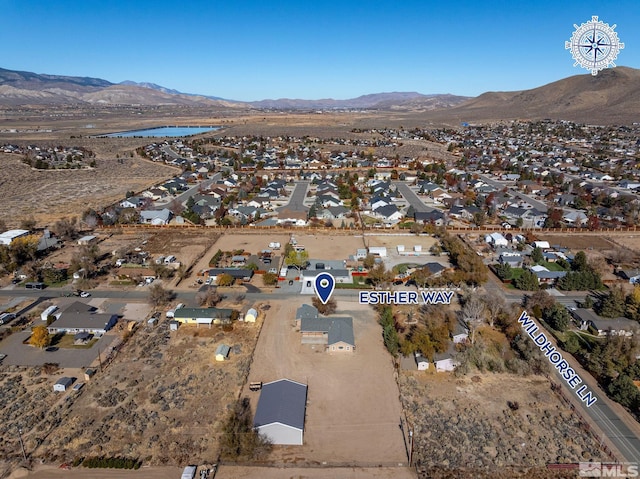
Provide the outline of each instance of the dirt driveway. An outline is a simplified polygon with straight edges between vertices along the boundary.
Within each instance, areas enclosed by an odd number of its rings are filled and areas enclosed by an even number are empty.
[[[308,385],[308,398],[303,446],[276,446],[271,458],[275,461],[290,464],[334,464],[356,466],[395,466],[408,462],[400,427],[401,407],[391,359],[383,346],[380,329],[371,308],[340,298],[336,315],[353,317],[356,353],[332,354],[325,352],[323,346],[301,344],[300,333],[295,330],[295,310],[308,299],[297,297],[289,301],[271,302],[254,355],[248,381],[268,382],[282,378],[288,378]],[[242,393],[251,398],[254,412],[260,395],[246,390]]]

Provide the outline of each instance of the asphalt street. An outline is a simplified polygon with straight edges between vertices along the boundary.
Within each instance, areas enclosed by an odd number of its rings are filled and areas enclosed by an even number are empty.
[[[413,208],[417,212],[428,212],[433,210],[434,208],[427,207],[417,195],[405,182],[395,182],[393,183],[405,199]]]
[[[534,199],[527,195],[518,191],[504,183],[488,177],[488,176],[481,174],[478,176],[486,183],[500,190],[505,189],[503,188],[508,187],[509,193],[534,207],[538,210],[542,212],[547,212],[548,208],[544,202]]]
[[[304,205],[304,202],[309,185],[309,181],[297,181],[294,190],[289,198],[289,202],[284,206],[280,207],[275,210],[279,211],[286,210],[290,210],[298,212],[306,212],[310,209]]]

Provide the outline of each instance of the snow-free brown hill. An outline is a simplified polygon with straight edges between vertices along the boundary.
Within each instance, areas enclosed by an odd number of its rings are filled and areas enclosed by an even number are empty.
[[[640,121],[640,70],[627,67],[617,67],[604,70],[595,76],[588,74],[572,76],[531,90],[508,92],[488,92],[450,109],[438,112],[440,118],[448,117],[463,121],[477,121],[519,119],[561,119],[594,124],[627,124]]]

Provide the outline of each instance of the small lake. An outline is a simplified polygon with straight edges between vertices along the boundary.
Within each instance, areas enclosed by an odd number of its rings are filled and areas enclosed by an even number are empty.
[[[212,131],[220,130],[220,127],[181,126],[177,126],[173,127],[169,126],[146,129],[125,131],[99,135],[101,137],[184,137]]]

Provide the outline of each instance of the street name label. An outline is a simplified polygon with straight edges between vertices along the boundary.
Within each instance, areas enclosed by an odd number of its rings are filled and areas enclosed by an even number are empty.
[[[589,390],[586,384],[582,384],[577,390],[575,388],[583,382],[582,378],[580,377],[563,357],[561,353],[555,348],[544,333],[540,329],[533,319],[529,317],[526,311],[523,311],[518,320],[522,327],[551,363],[558,371],[567,384],[573,389],[578,397],[587,407],[591,407],[598,399],[593,392]]]
[[[414,291],[359,291],[359,303],[372,305],[383,304],[396,304],[401,305],[405,304],[409,305],[418,304],[450,304],[455,291],[422,291],[418,292]]]

